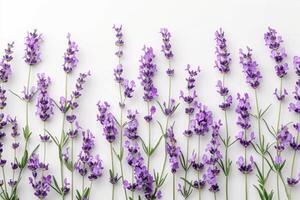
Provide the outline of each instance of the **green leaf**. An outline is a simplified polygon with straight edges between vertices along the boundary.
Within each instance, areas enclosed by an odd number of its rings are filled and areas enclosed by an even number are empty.
[[[153,154],[158,147],[163,137],[164,136],[161,136],[158,141],[154,147],[155,148],[152,148],[150,152],[150,156]]]

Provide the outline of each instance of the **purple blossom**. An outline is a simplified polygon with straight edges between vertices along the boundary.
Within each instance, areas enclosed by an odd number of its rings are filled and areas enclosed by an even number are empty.
[[[277,144],[276,142],[275,148],[278,152],[282,152],[290,143],[291,142],[293,137],[292,138],[292,134],[289,131],[288,127],[286,126],[282,126],[278,133],[277,132],[276,139]]]
[[[238,115],[237,125],[241,127],[244,130],[246,130],[250,128],[251,127],[250,120],[250,114],[251,106],[249,100],[249,96],[246,92],[242,97],[238,92],[237,96],[238,104],[236,110],[236,112]]]
[[[114,142],[118,133],[117,125],[114,117],[112,113],[108,111],[109,105],[106,101],[102,105],[101,102],[98,102],[97,107],[98,105],[98,110],[99,112],[97,116],[97,121],[99,121],[103,128],[103,134],[106,138],[106,140],[110,143]]]
[[[160,32],[162,37],[163,45],[161,46],[162,50],[161,50],[166,58],[169,60],[173,57],[173,53],[171,49],[172,46],[171,45],[170,41],[171,37],[171,33],[169,32],[167,28],[161,28]]]
[[[149,123],[153,120],[153,116],[156,112],[156,107],[155,106],[151,106],[149,114],[144,117],[145,121]]]
[[[42,39],[42,35],[37,33],[37,30],[34,30],[34,32],[28,32],[27,36],[25,39],[25,52],[24,59],[27,64],[32,66],[33,65],[39,64],[41,61],[40,45],[43,40]]]
[[[27,89],[24,85],[24,88],[22,92],[23,94],[22,99],[27,102],[31,102],[33,98],[37,91],[36,87],[34,86],[33,86],[29,89]]]
[[[299,172],[298,177],[294,178],[287,178],[287,182],[290,187],[294,187],[295,186],[299,183],[300,179],[300,174]]]
[[[97,154],[95,157],[91,154],[91,150],[92,150],[95,144],[95,138],[92,133],[88,130],[86,131],[82,131],[83,141],[82,145],[81,150],[78,156],[78,159],[75,164],[75,170],[82,176],[86,176],[87,174],[90,181],[95,180],[99,178],[102,175],[104,167],[103,166],[103,162]]]
[[[78,63],[78,58],[76,57],[79,50],[78,49],[78,45],[73,41],[71,41],[71,35],[69,32],[67,36],[68,42],[68,48],[67,48],[65,53],[64,54],[64,62],[63,67],[64,71],[68,74],[72,72],[76,67]]]
[[[175,105],[176,101],[175,103],[175,99],[170,99],[170,101],[168,105],[166,102],[164,102],[162,108],[164,109],[162,109],[165,116],[170,116],[175,112],[177,105]]]
[[[258,65],[255,60],[252,59],[252,48],[251,50],[248,46],[247,48],[247,52],[245,54],[241,48],[240,51],[240,62],[243,66],[243,72],[245,73],[246,77],[246,82],[254,89],[258,88],[259,87],[262,76],[260,72],[257,67],[258,67]]]
[[[245,135],[245,131],[240,131],[236,137],[236,138],[244,148],[246,148],[255,140],[255,136],[254,132],[251,132],[250,134],[250,138],[248,139],[246,139]]]
[[[177,140],[175,139],[174,130],[174,125],[171,126],[171,127],[167,129],[167,138],[166,149],[169,156],[169,160],[171,168],[171,172],[174,173],[176,173],[179,168],[179,158],[181,154],[181,150],[177,143]]]
[[[278,89],[276,88],[273,94],[275,95],[278,101],[283,101],[288,94],[287,90],[285,89],[283,89],[283,92],[280,92],[280,90],[278,94]]]
[[[207,152],[209,156],[205,159],[206,161],[204,162],[210,165],[216,165],[219,160],[222,159],[222,155],[220,149],[220,145],[221,145],[219,140],[220,136],[220,134],[219,132],[222,125],[221,121],[219,120],[218,122],[214,122],[212,125],[212,135],[209,143],[208,143],[205,151]]]
[[[253,158],[254,157],[250,156],[250,162],[245,162],[245,160],[241,155],[238,159],[237,164],[239,168],[240,172],[242,172],[244,174],[249,174],[253,171],[255,163]]]
[[[229,66],[231,62],[230,53],[228,53],[226,41],[225,37],[224,32],[221,28],[220,30],[215,32],[216,48],[215,55],[216,53],[217,59],[215,62],[215,67],[222,73],[228,73],[230,70]]]
[[[278,77],[282,78],[287,74],[288,68],[288,64],[283,62],[284,60],[287,56],[285,49],[282,47],[281,46],[282,41],[283,43],[282,37],[277,35],[277,31],[276,30],[269,27],[268,30],[268,32],[264,34],[264,37],[266,46],[268,46],[271,51],[271,56],[275,61],[276,63],[275,70]]]
[[[220,190],[219,186],[217,182],[217,177],[220,171],[217,167],[211,168],[213,167],[209,167],[207,171],[207,182],[209,186],[209,191],[213,192],[214,193],[219,192],[217,191],[221,191]]]
[[[141,81],[141,85],[142,85],[144,90],[144,94],[143,99],[148,102],[152,101],[152,100],[158,96],[157,89],[154,85],[153,80],[153,78],[155,74],[157,71],[156,64],[153,63],[155,56],[153,52],[153,48],[144,46],[143,50],[145,55],[141,56],[139,70],[139,75],[138,79],[142,80]]]
[[[300,76],[300,57],[296,56],[294,56],[293,60],[294,68],[295,66],[295,71],[298,76]]]
[[[137,118],[136,120],[136,115],[139,113],[136,111],[128,110],[128,112],[127,116],[128,122],[124,130],[124,136],[125,136],[130,140],[135,140],[139,138],[137,131],[138,130],[138,126],[139,124]]]
[[[134,96],[132,95],[136,86],[134,81],[132,80],[133,81],[124,80],[122,86],[123,84],[124,90],[124,96],[127,98],[131,98]]]
[[[39,157],[37,154],[33,153],[31,157],[29,158],[28,163],[28,167],[31,171],[32,173],[32,177],[29,177],[29,182],[32,187],[33,187],[34,191],[34,195],[38,197],[40,199],[45,199],[50,191],[51,187],[52,178],[51,175],[45,175],[45,171],[49,170],[48,169],[48,164],[43,163],[39,161]]]
[[[2,60],[0,62],[0,81],[3,82],[7,82],[9,77],[10,76],[12,72],[11,68],[11,64],[10,62],[12,61],[13,57],[12,55],[13,53],[14,42],[7,44],[7,48],[5,50],[5,55],[3,55]]]
[[[122,57],[123,53],[122,49],[121,48],[124,44],[123,37],[122,29],[122,25],[118,26],[117,25],[113,25],[113,29],[115,30],[116,41],[115,44],[118,48],[119,47],[118,51],[114,54],[117,55],[115,56]]]
[[[202,136],[209,132],[209,128],[213,122],[212,116],[212,112],[208,110],[207,106],[204,105],[200,103],[198,103],[196,108],[197,108],[196,114],[191,122],[191,125],[192,129],[196,135],[200,135]]]
[[[71,129],[67,132],[67,135],[70,136],[68,137],[72,139],[76,138],[82,129],[77,121],[75,123],[75,128]]]
[[[5,94],[6,94],[6,90],[0,86],[0,109],[2,110],[6,107],[7,103],[6,102],[7,98]]]
[[[289,111],[292,112],[292,111],[296,113],[296,114],[300,114],[300,80],[299,80],[296,82],[295,91],[293,92],[295,101],[294,103],[290,103],[289,106]]]
[[[191,89],[195,88],[195,84],[197,75],[200,73],[200,67],[198,66],[199,67],[195,70],[191,69],[191,67],[188,63],[186,70],[187,71],[189,76],[186,78],[187,84],[187,89],[189,90],[193,90]]]
[[[191,158],[188,160],[191,165],[191,166],[195,171],[199,172],[203,170],[205,166],[206,162],[207,158],[206,160],[206,156],[204,156],[203,155],[202,160],[197,160],[197,154],[194,152],[193,151]]]
[[[53,111],[54,104],[52,98],[50,98],[47,90],[49,85],[51,82],[50,77],[46,77],[44,73],[36,75],[38,76],[37,87],[38,85],[38,92],[39,92],[36,106],[37,108],[36,114],[39,116],[42,121],[47,121],[54,112]]]

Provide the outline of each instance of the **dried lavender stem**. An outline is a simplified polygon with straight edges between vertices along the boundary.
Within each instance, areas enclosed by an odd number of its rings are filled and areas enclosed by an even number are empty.
[[[111,163],[112,173],[114,176],[114,163],[113,150],[112,143],[110,143],[110,147],[111,159]],[[115,186],[114,182],[112,185],[112,200],[114,200]]]
[[[173,174],[173,200],[177,199],[176,198],[175,194],[176,195],[176,193],[175,193],[176,191],[176,186],[175,188],[176,182],[176,177],[174,172]]]
[[[29,92],[29,88],[31,77],[31,73],[32,67],[33,66],[29,65],[28,75],[27,82],[26,93],[28,96]],[[29,115],[28,117],[29,113],[28,111],[29,109],[29,102],[27,99],[26,104],[26,127],[29,127]]]

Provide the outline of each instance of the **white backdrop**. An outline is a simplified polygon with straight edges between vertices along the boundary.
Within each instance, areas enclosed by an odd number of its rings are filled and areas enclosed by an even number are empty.
[[[44,72],[52,77],[51,94],[57,100],[63,93],[62,83],[64,75],[62,67],[63,60],[62,56],[67,46],[66,36],[69,31],[80,48],[79,58],[80,62],[68,85],[70,89],[74,88],[74,82],[79,72],[85,72],[91,70],[92,76],[86,85],[80,102],[79,117],[80,124],[85,128],[90,128],[97,138],[97,146],[95,150],[105,162],[105,175],[94,184],[91,200],[110,199],[111,191],[111,186],[108,182],[108,170],[110,166],[109,146],[102,135],[101,129],[96,121],[96,104],[99,99],[111,102],[114,113],[118,112],[118,90],[113,78],[113,69],[116,65],[113,24],[123,24],[125,45],[123,62],[125,67],[125,77],[137,80],[139,61],[143,44],[153,47],[157,56],[155,61],[159,70],[155,79],[155,83],[158,87],[160,96],[159,101],[167,98],[167,88],[165,71],[167,67],[167,63],[160,51],[161,39],[159,32],[161,27],[168,27],[172,34],[172,43],[175,56],[172,62],[175,69],[173,96],[178,98],[179,89],[183,89],[186,74],[184,70],[188,62],[193,66],[201,65],[202,71],[197,82],[197,88],[199,99],[213,110],[215,117],[223,119],[223,115],[218,106],[221,99],[216,92],[215,86],[220,74],[213,68],[215,57],[214,53],[215,49],[214,33],[220,26],[224,29],[228,42],[229,50],[232,54],[231,72],[227,79],[227,85],[235,98],[237,92],[249,92],[253,103],[253,93],[245,83],[238,57],[238,48],[245,48],[248,44],[254,51],[254,57],[258,63],[263,76],[263,80],[259,92],[262,107],[273,104],[266,119],[274,124],[277,111],[277,104],[272,93],[279,83],[274,71],[274,62],[269,56],[269,51],[264,44],[263,34],[267,31],[268,26],[274,27],[285,40],[284,45],[288,54],[287,60],[291,69],[284,83],[290,94],[293,90],[296,77],[292,68],[292,56],[300,54],[299,1],[255,0],[245,2],[232,0],[222,1],[212,0],[208,1],[196,0],[185,1],[173,0],[161,1],[129,0],[125,1],[105,0],[68,1],[56,0],[28,0],[24,1],[10,0],[0,0],[0,45],[2,54],[7,42],[15,41],[15,58],[12,65],[13,75],[8,85],[13,91],[20,92],[26,82],[27,67],[22,58],[24,51],[24,38],[27,31],[31,31],[36,28],[42,33],[45,41],[42,45],[42,63],[33,69],[33,74]],[[234,162],[230,179],[230,191],[231,199],[236,200],[243,198],[244,190],[243,177],[237,169],[235,162],[242,149],[239,144],[235,144],[230,151],[230,157]],[[24,124],[25,110],[24,104],[8,92],[8,104],[6,112],[17,116],[20,124]],[[185,148],[182,132],[186,126],[186,120],[182,105],[175,115],[176,125],[176,135],[179,139],[181,146]],[[30,121],[34,133],[30,142],[31,147],[38,143],[38,134],[42,129],[42,123],[37,123],[38,119],[34,112],[33,104],[30,108]],[[137,107],[142,115],[146,112],[146,108],[141,98],[142,90],[138,82],[137,91],[133,100],[128,104],[129,108]],[[28,183],[28,170],[24,175],[20,189],[22,199],[34,199],[33,192]],[[56,147],[52,143],[48,149],[48,157],[51,157],[51,172],[58,175],[58,163]],[[48,126],[49,131],[59,134],[61,114],[57,111]],[[283,122],[293,121],[297,117],[287,111],[288,102],[293,100],[291,94],[284,103]],[[229,114],[231,136],[235,135],[238,129],[235,123],[236,115],[232,109]],[[164,199],[171,199],[171,177],[169,177],[163,190]],[[224,178],[219,176],[221,190],[218,194],[218,199],[224,199]],[[153,166],[160,167],[161,154],[157,153],[153,160]],[[258,198],[254,188],[250,186],[249,199],[253,200]],[[118,185],[117,194],[117,199],[123,199],[123,191]],[[250,185],[255,184],[256,179],[253,173],[249,180]],[[145,124],[141,121],[140,135],[147,136],[143,131]],[[211,192],[205,191],[202,197],[213,198]],[[51,192],[48,199],[57,199],[56,193]],[[300,188],[294,191],[294,198],[300,194]],[[159,135],[159,128],[155,124],[157,134],[153,134],[156,139]],[[269,185],[275,187],[273,175]],[[196,141],[192,141],[192,148],[196,147]],[[288,164],[291,159],[291,151],[288,155]],[[129,176],[129,169],[126,165],[126,175]],[[299,159],[297,159],[297,171],[299,172]],[[164,120],[160,114],[156,118]],[[265,133],[269,138],[269,134],[264,127]],[[13,156],[6,151],[6,156]],[[197,198],[195,193],[191,199]],[[159,151],[164,151],[162,146]],[[78,147],[81,141],[77,141]],[[253,125],[254,131],[257,126]]]

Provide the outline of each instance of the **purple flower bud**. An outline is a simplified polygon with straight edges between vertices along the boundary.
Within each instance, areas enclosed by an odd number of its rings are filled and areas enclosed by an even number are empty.
[[[177,140],[175,138],[174,129],[174,125],[172,125],[167,131],[167,138],[166,149],[169,156],[169,160],[171,168],[171,172],[174,173],[176,173],[179,168],[179,161],[181,153],[181,149],[180,148],[177,144]]]
[[[139,138],[137,131],[139,124],[137,118],[136,120],[136,115],[139,113],[136,111],[128,110],[128,114],[127,116],[128,122],[125,128],[124,132],[124,136],[125,136],[130,140],[135,140]]]
[[[249,100],[249,96],[246,92],[244,95],[244,97],[242,96],[238,93],[237,96],[238,104],[236,109],[236,113],[238,113],[238,116],[237,125],[241,127],[242,129],[246,130],[250,128],[251,127],[250,120],[250,112],[251,108]]]
[[[216,46],[217,44],[215,53],[217,57],[217,59],[215,62],[215,67],[222,73],[228,73],[230,70],[229,66],[231,62],[230,53],[228,53],[226,41],[224,34],[224,32],[221,28],[218,32],[217,30],[215,34]]]
[[[239,168],[240,172],[242,172],[244,174],[248,174],[252,172],[254,168],[254,160],[252,156],[250,156],[250,162],[245,162],[245,160],[241,155],[238,159],[237,164]]]
[[[7,103],[6,102],[7,98],[5,94],[6,92],[7,91],[0,86],[0,109],[2,110],[6,107]]]
[[[12,50],[14,46],[14,42],[7,44],[7,49],[5,49],[5,55],[3,55],[2,60],[0,62],[0,81],[3,82],[7,82],[9,77],[11,74],[12,73],[11,68],[11,62],[13,58],[12,53],[13,55],[13,51]]]
[[[296,82],[295,91],[293,92],[295,101],[294,103],[290,103],[289,105],[289,109],[290,113],[292,111],[296,113],[296,114],[300,114],[300,80],[299,80]]]
[[[160,32],[162,37],[163,45],[161,46],[162,50],[161,50],[166,58],[169,60],[173,57],[173,53],[171,49],[171,44],[170,42],[171,34],[168,30],[167,28],[161,28]]]
[[[30,32],[28,33],[26,38],[25,39],[25,53],[24,57],[25,61],[28,65],[35,65],[40,63],[41,62],[40,53],[40,45],[43,40],[42,39],[42,35],[37,33],[37,30],[34,30],[34,32]]]
[[[71,41],[71,35],[69,32],[67,36],[68,42],[68,48],[67,48],[65,53],[64,54],[64,61],[63,68],[65,72],[69,74],[70,73],[75,69],[78,63],[78,58],[76,57],[79,50],[78,49],[78,45],[73,41]]]
[[[212,125],[213,121],[212,116],[212,112],[208,110],[207,106],[204,105],[200,103],[198,103],[197,106],[197,110],[193,120],[191,122],[191,126],[195,134],[204,136],[209,130],[209,127]]]
[[[278,89],[276,88],[274,93],[273,93],[276,97],[278,101],[283,101],[288,94],[287,90],[285,89],[283,89],[283,93],[279,94],[281,93],[278,93]]]
[[[298,76],[300,76],[300,57],[296,56],[295,56],[293,60],[294,68],[295,66],[295,71]]]
[[[243,72],[245,73],[246,77],[246,82],[254,89],[258,88],[259,84],[260,86],[260,81],[262,78],[262,76],[260,72],[257,67],[258,67],[258,64],[252,58],[252,48],[251,50],[248,46],[247,48],[247,52],[245,54],[241,48],[240,51],[240,62],[243,66]]]
[[[144,46],[143,48],[144,54],[145,55],[141,56],[139,70],[139,75],[138,79],[140,79],[142,85],[144,90],[144,94],[143,99],[148,102],[152,101],[152,100],[158,96],[157,89],[154,85],[153,80],[153,78],[155,74],[157,71],[156,64],[153,63],[155,56],[153,52],[153,48]]]

